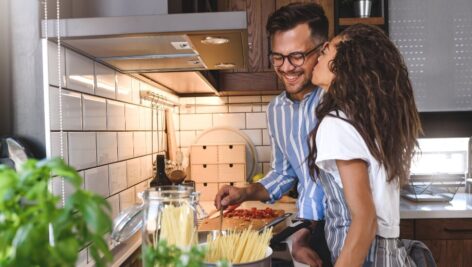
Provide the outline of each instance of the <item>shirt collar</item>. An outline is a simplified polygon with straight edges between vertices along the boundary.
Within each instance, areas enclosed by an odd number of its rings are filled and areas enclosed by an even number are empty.
[[[319,89],[321,88],[315,87],[311,91],[304,95],[303,99],[301,101],[295,100],[293,100],[289,97],[287,92],[285,91],[283,92],[281,97],[284,102],[291,104],[299,103],[304,102],[311,96],[314,94],[316,94]]]

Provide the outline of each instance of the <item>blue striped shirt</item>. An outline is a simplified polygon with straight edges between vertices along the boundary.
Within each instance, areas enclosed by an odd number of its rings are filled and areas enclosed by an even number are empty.
[[[320,99],[322,89],[318,88],[307,94],[301,101],[294,101],[288,98],[285,91],[271,101],[267,110],[268,132],[270,137],[272,149],[272,154],[271,171],[259,182],[268,190],[272,202],[279,199],[291,189],[298,179],[298,187],[299,197],[297,201],[298,214],[300,218],[315,220],[320,220],[324,218],[324,212],[323,201],[324,193],[320,184],[314,182],[310,176],[307,162],[307,158],[309,153],[308,136],[318,122],[315,113],[315,109]]]

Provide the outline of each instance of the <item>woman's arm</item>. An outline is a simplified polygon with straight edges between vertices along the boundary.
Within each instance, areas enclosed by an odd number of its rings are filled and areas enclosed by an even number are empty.
[[[377,227],[377,219],[371,190],[369,180],[367,163],[359,159],[346,161],[340,160],[336,160],[336,164],[340,174],[343,186],[344,195],[352,217],[352,223],[349,229],[344,245],[338,258],[335,264],[336,267],[345,266],[361,266],[364,262],[376,233]]]

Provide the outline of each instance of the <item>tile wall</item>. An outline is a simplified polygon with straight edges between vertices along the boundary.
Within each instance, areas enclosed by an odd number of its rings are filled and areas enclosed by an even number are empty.
[[[149,102],[141,99],[139,92],[143,90],[153,90],[170,100],[181,105],[172,108],[178,148],[188,157],[189,146],[195,142],[195,138],[209,128],[222,126],[239,129],[248,136],[255,146],[257,157],[256,171],[265,173],[269,170],[271,155],[270,143],[267,131],[265,111],[269,102],[274,96],[185,97],[177,97],[127,75],[119,73],[103,65],[66,48],[61,48],[62,99],[63,157],[66,162],[77,169],[84,179],[84,188],[91,190],[107,198],[112,207],[112,217],[116,217],[120,212],[137,202],[136,192],[144,191],[153,175],[152,163],[156,153],[166,150],[165,117],[163,108],[152,109]],[[51,141],[50,156],[61,156],[60,134],[58,74],[56,44],[50,42],[48,55],[49,61],[49,79],[50,135]],[[86,250],[82,250],[80,256],[79,266],[86,266],[91,263]],[[53,181],[53,192],[62,196],[62,183],[58,178]],[[73,192],[66,183],[64,190],[65,198]]]
[[[269,137],[267,131],[266,112],[267,104],[276,96],[268,95],[270,96],[251,96],[199,97],[181,97],[179,111],[180,117],[179,126],[180,130],[176,134],[179,147],[187,157],[190,145],[194,144],[199,135],[209,128],[216,127],[228,127],[237,129],[246,134],[255,146],[257,157],[257,164],[255,168],[255,172],[267,173],[270,168],[271,150]]]
[[[144,190],[153,176],[152,164],[155,154],[166,149],[166,137],[163,125],[163,109],[151,109],[151,104],[139,97],[140,90],[153,90],[168,99],[178,103],[178,97],[162,91],[132,77],[122,74],[68,49],[61,48],[62,99],[63,157],[66,162],[77,169],[84,179],[84,188],[95,192],[105,197],[111,205],[113,219],[121,211],[138,202],[136,193]],[[58,77],[57,64],[57,45],[50,42],[48,51],[49,65],[49,97],[51,156],[61,156]],[[63,193],[61,180],[57,177],[53,183],[53,190],[55,194],[66,197],[72,193],[71,187],[66,184]],[[82,250],[79,266],[87,266],[87,250]],[[178,108],[174,108],[176,120],[178,122]]]

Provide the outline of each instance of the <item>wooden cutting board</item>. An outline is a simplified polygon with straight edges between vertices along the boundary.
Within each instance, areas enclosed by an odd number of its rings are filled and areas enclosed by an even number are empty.
[[[236,216],[232,217],[224,217],[222,230],[243,230],[248,228],[252,225],[252,229],[258,230],[259,229],[276,218],[283,215],[285,213],[284,210],[272,210],[275,216],[268,218],[245,218]],[[219,230],[220,222],[220,217],[215,217],[217,218],[206,219],[201,222],[198,228],[198,231],[202,231]],[[278,232],[279,230],[284,228],[284,223],[280,223],[275,227],[274,232]],[[240,208],[235,211],[241,210]]]

